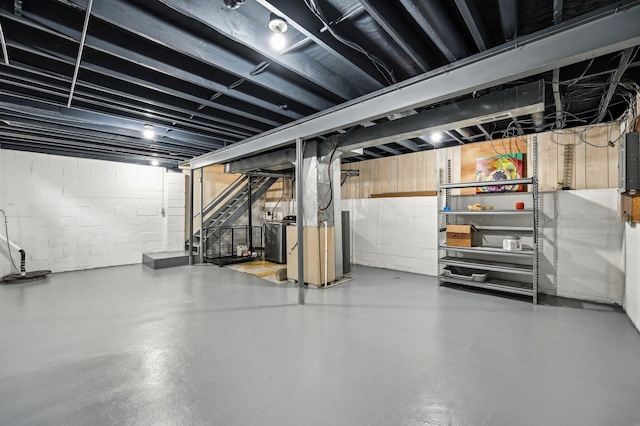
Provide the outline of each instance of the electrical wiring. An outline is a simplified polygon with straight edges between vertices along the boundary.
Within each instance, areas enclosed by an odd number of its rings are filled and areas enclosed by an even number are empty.
[[[397,83],[393,70],[389,67],[379,58],[367,51],[356,43],[346,38],[341,36],[335,32],[326,18],[316,0],[304,0],[305,4],[322,23],[334,38],[343,44],[357,51],[365,56],[373,63],[375,67],[381,74],[389,85]]]

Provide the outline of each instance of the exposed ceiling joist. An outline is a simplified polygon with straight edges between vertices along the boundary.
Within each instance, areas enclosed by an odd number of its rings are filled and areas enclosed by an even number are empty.
[[[181,14],[198,21],[214,29],[225,36],[254,50],[271,61],[279,64],[303,78],[343,99],[350,99],[366,93],[359,88],[352,85],[342,77],[306,55],[296,52],[290,52],[285,55],[279,55],[269,44],[269,37],[271,33],[266,22],[256,22],[235,10],[230,10],[224,7],[221,3],[208,0],[160,0],[165,5]],[[135,0],[138,3],[147,5],[158,0]],[[265,29],[261,32],[255,30],[261,28]]]
[[[446,105],[375,126],[356,129],[340,137],[339,144],[339,150],[350,150],[375,146],[381,148],[381,144],[391,143],[400,140],[423,136],[429,132],[450,130],[454,128],[476,125],[489,135],[482,127],[482,123],[544,111],[544,85],[542,81],[488,94],[483,97]]]
[[[292,2],[288,0],[255,0],[270,11],[286,19],[288,23],[310,40],[338,59],[365,80],[371,91],[384,87],[383,80],[379,71],[373,63],[364,55],[345,45],[333,37],[329,31],[321,31],[324,25],[303,2]]]
[[[478,6],[476,0],[454,0],[470,32],[479,51],[483,51],[487,49],[487,44],[486,40],[488,39],[486,28],[482,19],[482,15]]]
[[[290,143],[297,138],[310,138],[333,130],[347,128],[356,124],[377,119],[394,112],[403,111],[453,98],[457,96],[533,75],[631,47],[640,44],[640,34],[637,30],[637,24],[640,20],[640,7],[637,3],[627,8],[621,8],[577,22],[567,21],[550,31],[534,34],[513,44],[490,50],[466,60],[459,61],[454,67],[449,66],[424,75],[423,76],[344,104],[289,125],[285,125],[266,134],[257,136],[223,150],[203,155],[190,161],[190,168],[198,168],[276,148]]]
[[[449,61],[453,62],[468,56],[470,52],[464,40],[456,28],[448,14],[439,1],[422,2],[415,0],[400,0],[403,6]]]
[[[515,39],[518,35],[518,0],[498,0],[498,7],[500,15],[500,21],[504,38],[508,41]]]
[[[93,5],[93,15],[109,23],[160,45],[171,46],[175,51],[224,70],[231,70],[239,77],[260,85],[266,89],[283,95],[291,99],[295,99],[317,110],[321,110],[331,107],[333,103],[319,96],[314,92],[293,83],[284,78],[269,73],[251,74],[256,66],[247,60],[205,40],[177,26],[173,26],[158,19],[150,13],[142,9],[118,0],[111,0],[107,2],[99,1]],[[81,0],[68,0],[79,6],[83,6]],[[139,28],[140,22],[153,23],[143,28]]]
[[[158,80],[162,77],[165,82],[167,77],[181,80],[194,85],[202,87],[204,94],[208,90],[254,105],[258,108],[292,119],[300,119],[302,115],[294,111],[282,108],[278,105],[250,95],[238,90],[234,90],[226,86],[196,74],[143,54],[124,48],[120,46],[87,34],[85,42],[86,47],[105,55],[107,61],[111,58],[115,60],[124,60],[132,66],[142,67],[152,72],[154,76],[158,75]],[[22,17],[17,17],[0,10],[0,17],[14,21],[25,27],[24,31],[36,31],[44,33],[56,38],[72,41],[80,38],[81,32],[62,25],[57,22],[27,13]],[[205,98],[198,99],[208,105],[221,109],[227,108],[219,103],[207,103]],[[146,84],[154,85],[152,76]],[[84,62],[83,67],[90,66]],[[230,107],[227,112],[233,112]],[[131,76],[129,82],[135,78]],[[155,83],[156,87],[161,85]]]
[[[401,16],[397,12],[393,4],[387,0],[359,0],[370,15],[416,64],[423,72],[425,72],[436,67],[437,61],[435,57],[424,45],[416,31],[401,20]]]

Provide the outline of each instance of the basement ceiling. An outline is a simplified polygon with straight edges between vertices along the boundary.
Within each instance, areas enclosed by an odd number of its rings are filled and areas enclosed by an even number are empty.
[[[0,67],[0,147],[9,149],[146,164],[154,160],[171,169],[194,157],[229,146],[424,75],[445,69],[532,38],[570,28],[569,24],[639,6],[639,1],[575,0],[552,0],[531,2],[512,0],[303,0],[0,0],[2,59]],[[496,86],[358,124],[369,127],[402,117],[482,97],[526,83],[543,80],[546,110],[538,115],[517,116],[446,131],[442,140],[434,142],[428,134],[365,148],[361,154],[343,161],[358,161],[559,128],[586,125],[621,117],[640,81],[638,46],[634,46],[524,79],[515,78]],[[269,18],[274,13],[288,22],[285,48],[277,52],[270,44]],[[348,131],[346,127],[317,136],[322,139]],[[153,126],[153,138],[145,139],[142,135],[145,126]]]

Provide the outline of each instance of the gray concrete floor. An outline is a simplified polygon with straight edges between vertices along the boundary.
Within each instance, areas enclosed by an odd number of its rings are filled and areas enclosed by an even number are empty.
[[[307,290],[307,306],[297,306],[297,290],[292,284],[277,285],[255,277],[213,266],[176,267],[159,271],[138,265],[52,275],[43,282],[0,287],[0,425],[179,425],[184,424],[253,425],[640,425],[640,336],[622,312],[595,305],[561,306],[534,306],[526,302],[438,286],[434,278],[358,266],[355,271],[356,280],[328,290]]]

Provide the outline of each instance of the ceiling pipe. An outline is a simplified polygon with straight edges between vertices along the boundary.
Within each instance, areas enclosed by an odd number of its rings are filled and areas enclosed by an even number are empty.
[[[416,21],[424,32],[429,36],[448,61],[453,62],[463,58],[469,56],[470,52],[463,39],[458,32],[455,25],[439,1],[419,2],[412,0],[401,0],[402,4],[408,12]]]
[[[75,88],[80,67],[81,60],[90,18],[93,0],[89,0],[87,7],[80,43],[73,76],[72,80],[71,85],[67,107],[70,108],[72,101]]]
[[[8,55],[6,42],[1,24],[0,25],[0,42],[3,54],[3,59],[5,64],[9,66],[9,60]]]
[[[498,0],[500,18],[503,34],[506,41],[514,40],[518,35],[518,4],[517,0]]]

